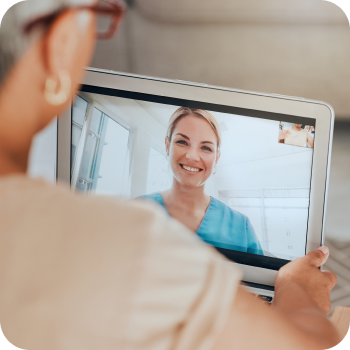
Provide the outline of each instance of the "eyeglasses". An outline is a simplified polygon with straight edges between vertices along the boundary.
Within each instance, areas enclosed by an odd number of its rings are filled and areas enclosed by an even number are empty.
[[[120,1],[116,0],[99,0],[96,4],[88,6],[78,6],[70,8],[71,7],[64,8],[57,11],[48,15],[42,16],[31,21],[24,26],[24,34],[28,35],[35,29],[39,27],[44,28],[49,28],[56,18],[66,11],[70,9],[83,10],[89,10],[95,12],[97,16],[98,30],[97,35],[97,39],[104,40],[112,38],[116,31],[122,17],[125,12],[126,8]]]

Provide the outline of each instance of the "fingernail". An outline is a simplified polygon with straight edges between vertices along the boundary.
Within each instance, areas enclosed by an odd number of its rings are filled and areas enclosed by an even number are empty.
[[[322,246],[317,249],[320,250],[325,254],[325,255],[329,253],[329,251],[328,247],[324,246]]]

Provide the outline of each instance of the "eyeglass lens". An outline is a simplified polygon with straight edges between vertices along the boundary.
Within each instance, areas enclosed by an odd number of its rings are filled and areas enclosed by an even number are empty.
[[[99,34],[103,34],[108,33],[113,22],[113,18],[112,16],[97,14],[97,33]]]

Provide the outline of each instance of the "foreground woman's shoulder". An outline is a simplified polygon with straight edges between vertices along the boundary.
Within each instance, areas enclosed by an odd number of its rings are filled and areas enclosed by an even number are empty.
[[[1,210],[0,217],[3,223],[7,221],[14,227],[21,222],[26,222],[27,228],[35,230],[35,226],[40,226],[62,228],[62,234],[75,229],[75,233],[82,230],[89,232],[94,227],[99,226],[98,230],[100,234],[111,231],[116,232],[128,227],[130,229],[139,227],[143,232],[147,232],[147,227],[152,226],[152,222],[164,216],[154,203],[144,203],[140,201],[124,201],[116,198],[72,193],[68,185],[62,183],[52,184],[40,179],[30,179],[23,176],[0,177],[0,206]],[[18,222],[12,220],[12,212],[17,214]]]
[[[30,334],[44,334],[53,324],[56,338],[63,336],[65,340],[74,342],[76,334],[83,334],[84,348],[89,350],[98,338],[104,349],[112,349],[125,344],[134,349],[139,348],[158,349],[163,347],[185,350],[203,348],[209,343],[214,342],[225,323],[241,274],[235,265],[229,264],[182,225],[172,220],[155,204],[133,201],[127,202],[94,196],[73,195],[68,187],[50,185],[41,181],[22,179],[0,179],[0,255],[4,263],[0,267],[0,305],[6,299],[3,317],[7,312],[16,315],[23,329],[27,329]],[[30,295],[35,291],[41,291],[35,298],[30,298],[23,304],[23,295]],[[70,325],[69,333],[65,327],[66,324]]]
[[[14,237],[19,237],[23,235],[35,237],[42,239],[47,236],[56,237],[65,237],[70,240],[79,239],[86,243],[90,239],[107,240],[110,244],[115,246],[115,251],[129,249],[140,245],[146,247],[149,242],[161,249],[172,245],[180,247],[184,245],[193,249],[193,253],[200,250],[202,255],[208,254],[206,249],[202,249],[200,241],[182,225],[170,219],[157,203],[150,201],[117,199],[113,197],[106,197],[73,193],[67,185],[60,183],[56,185],[40,180],[29,179],[23,176],[13,176],[0,179],[0,219],[2,231],[10,233]]]

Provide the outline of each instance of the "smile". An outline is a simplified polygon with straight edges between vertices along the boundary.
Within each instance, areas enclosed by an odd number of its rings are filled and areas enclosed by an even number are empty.
[[[194,172],[193,173],[202,171],[204,169],[199,168],[195,168],[186,166],[182,164],[180,164],[181,167],[186,170],[190,172]]]

